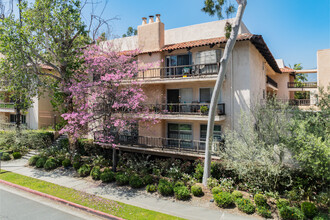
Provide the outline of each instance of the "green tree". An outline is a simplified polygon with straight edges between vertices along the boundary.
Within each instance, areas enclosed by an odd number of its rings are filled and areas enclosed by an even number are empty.
[[[295,74],[295,78],[294,82],[300,85],[304,82],[308,81],[307,80],[306,74],[298,73],[299,74]],[[309,99],[310,97],[310,96],[309,92],[295,92],[294,95],[294,99]],[[300,62],[299,64],[294,64],[293,70],[302,70],[303,68],[303,67]]]
[[[128,27],[126,34],[123,34],[122,37],[127,37],[137,35],[137,29],[135,29],[132,27]]]
[[[236,42],[236,39],[238,35],[238,31],[242,20],[243,14],[248,0],[237,0],[238,6],[236,17],[234,21],[233,26],[228,23],[225,29],[228,40],[225,47],[224,53],[220,61],[220,67],[216,83],[213,92],[210,107],[208,118],[207,131],[206,139],[205,158],[203,180],[203,185],[207,186],[207,180],[210,176],[211,157],[211,153],[210,153],[213,140],[214,122],[217,104],[222,86],[225,78],[225,74],[227,70],[227,65],[232,51]],[[218,18],[221,18],[224,8],[225,0],[205,0],[204,3],[205,7],[201,10],[212,16],[216,13],[218,16]],[[235,11],[233,7],[230,6],[230,11],[228,6],[225,13]]]

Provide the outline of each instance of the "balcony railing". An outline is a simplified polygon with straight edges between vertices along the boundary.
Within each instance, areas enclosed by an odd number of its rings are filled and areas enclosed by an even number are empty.
[[[311,104],[311,103],[310,99],[279,99],[277,100],[283,103],[285,103],[292,106],[310,106]]]
[[[317,88],[317,82],[288,82],[288,88]]]
[[[197,77],[201,77],[209,75],[214,75],[218,74],[220,63],[212,63],[208,64],[204,64],[184,65],[172,67],[166,67],[154,68],[139,72],[139,73],[136,77],[136,78],[141,79],[169,79],[182,78]]]
[[[0,109],[14,109],[14,103],[0,103]]]
[[[169,114],[190,115],[208,115],[210,104],[211,103],[168,103],[166,104],[146,104],[147,108],[148,107],[150,112],[164,114]],[[217,114],[220,115],[225,115],[225,105],[226,104],[222,103],[217,105]]]
[[[171,150],[201,153],[205,152],[205,141],[190,140],[180,139],[169,138],[155,137],[137,136],[123,135],[117,135],[114,142],[117,144],[121,145],[134,146],[146,148],[154,148],[162,150]],[[219,151],[223,144],[224,143],[217,141],[213,141],[212,151],[214,152]],[[94,134],[94,141],[98,143],[98,139],[95,137],[98,137],[97,133]]]
[[[277,82],[276,82],[271,78],[268,76],[267,75],[267,79],[266,83],[271,85],[275,87],[276,89],[278,86]]]

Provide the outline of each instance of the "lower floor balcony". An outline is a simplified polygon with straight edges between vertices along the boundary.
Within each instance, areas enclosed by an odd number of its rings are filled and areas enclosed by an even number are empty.
[[[15,112],[14,103],[0,103],[0,112]]]
[[[277,99],[279,102],[287,104],[291,106],[311,106],[311,99]]]

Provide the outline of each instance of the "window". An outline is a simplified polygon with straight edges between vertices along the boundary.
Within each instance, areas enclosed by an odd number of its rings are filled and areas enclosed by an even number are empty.
[[[187,75],[190,71],[190,69],[186,67],[177,67],[180,66],[192,65],[191,58],[191,53],[189,52],[188,54],[178,55],[166,56],[166,67],[174,67],[172,68],[166,68],[166,71],[167,75],[183,75],[183,73],[187,73]]]
[[[213,93],[213,88],[200,88],[200,103],[209,103],[211,102],[211,98]],[[221,94],[220,92],[219,101],[218,99],[218,104],[222,103],[221,102]]]
[[[189,141],[193,139],[192,132],[192,126],[189,124],[177,124],[169,123],[168,126],[168,138],[169,138],[168,142],[168,146],[171,147],[190,148],[192,148],[192,141]]]
[[[214,125],[214,132],[213,136],[214,138],[212,139],[219,141],[221,141],[221,125]],[[203,124],[201,124],[200,127],[200,141],[206,141],[207,125]]]
[[[11,114],[10,117],[10,123],[16,123],[17,122],[16,117],[17,119],[17,115],[13,114]],[[26,124],[26,116],[25,115],[21,115],[21,124]]]

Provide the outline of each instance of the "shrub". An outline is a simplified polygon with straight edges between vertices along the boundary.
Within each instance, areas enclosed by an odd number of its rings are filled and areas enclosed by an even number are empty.
[[[147,184],[146,190],[147,192],[152,193],[157,191],[157,186],[152,184],[148,185]]]
[[[150,175],[146,175],[143,177],[143,181],[145,185],[149,185],[153,183],[154,181],[153,182],[153,177]]]
[[[31,166],[35,166],[36,164],[36,163],[40,157],[41,156],[35,155],[33,156],[29,159],[28,164]]]
[[[232,192],[233,199],[235,200],[241,198],[243,198],[243,194],[240,192],[235,190],[235,191]]]
[[[137,175],[134,175],[130,177],[129,180],[129,185],[133,188],[139,188],[143,187],[144,183],[142,179],[142,178]]]
[[[161,195],[165,196],[169,196],[173,195],[173,185],[171,183],[164,179],[160,179],[159,182],[158,187],[158,191]]]
[[[253,214],[255,211],[255,207],[249,199],[241,198],[240,198],[236,200],[236,203],[239,210],[245,213],[249,214]]]
[[[37,160],[36,165],[36,167],[39,168],[43,168],[47,160],[47,158],[45,157],[41,157]]]
[[[194,196],[199,197],[203,196],[204,194],[203,190],[202,192],[202,187],[197,185],[193,185],[191,188],[191,191]]]
[[[222,192],[222,189],[219,187],[216,187],[212,188],[212,193],[213,195],[218,194]]]
[[[179,187],[175,187],[174,190],[175,197],[179,200],[188,200],[192,197],[191,196],[190,192],[186,186],[177,186]]]
[[[74,169],[78,171],[80,167],[80,162],[79,161],[75,161],[73,164]]]
[[[128,176],[122,173],[118,173],[115,178],[116,180],[117,185],[123,186],[121,185],[127,185],[129,183],[129,179]]]
[[[257,206],[257,209],[256,210],[258,214],[259,215],[265,218],[270,218],[272,217],[271,212],[268,208],[269,207],[263,206]]]
[[[99,166],[95,166],[95,168],[94,166],[90,173],[90,177],[91,176],[93,180],[99,180],[100,178],[101,173],[100,168]]]
[[[232,192],[234,189],[234,185],[233,187],[234,181],[230,178],[224,178],[220,180],[220,187],[221,187],[223,191]]]
[[[78,170],[79,171],[77,171],[80,177],[85,177],[89,175],[91,171],[91,169],[90,165],[86,164],[82,165]]]
[[[174,184],[174,188],[177,187],[185,186],[184,182],[180,181],[179,181]]]
[[[313,218],[313,220],[329,220],[329,218],[328,214],[323,213],[319,213],[316,217]]]
[[[102,181],[102,182],[106,183],[113,182],[115,180],[115,176],[113,172],[108,168],[106,168],[100,176],[100,178]]]
[[[217,186],[219,186],[219,181],[217,179],[213,178],[208,178],[207,181],[207,186],[211,189]]]
[[[62,166],[66,168],[70,167],[71,166],[71,162],[70,159],[64,159],[62,162]]]
[[[308,218],[312,218],[316,216],[318,212],[317,208],[316,208],[315,204],[306,201],[301,204],[301,210],[306,217]]]
[[[279,210],[284,207],[289,206],[289,204],[290,204],[288,200],[284,199],[280,199],[276,201],[276,205]]]
[[[214,195],[214,199],[216,203],[217,206],[224,208],[232,206],[234,203],[234,201],[232,195],[228,192],[221,192],[219,193]]]
[[[54,158],[51,158],[47,159],[47,160],[44,165],[44,168],[47,170],[52,170],[56,168],[57,168],[57,162]]]
[[[265,196],[261,194],[256,194],[254,197],[254,201],[257,206],[262,206],[266,207],[267,205],[267,200]]]
[[[22,156],[23,155],[19,152],[13,152],[13,154],[12,154],[15,160],[16,159],[20,159]]]
[[[9,154],[10,153],[3,153],[3,154],[1,158],[2,161],[6,161],[11,160],[11,158]]]
[[[204,171],[202,164],[200,163],[198,163],[195,168],[195,170],[194,177],[200,182],[202,182],[203,174],[203,169]]]
[[[280,216],[283,220],[303,220],[304,218],[304,216],[300,209],[299,209],[295,207],[284,206],[279,210]]]

